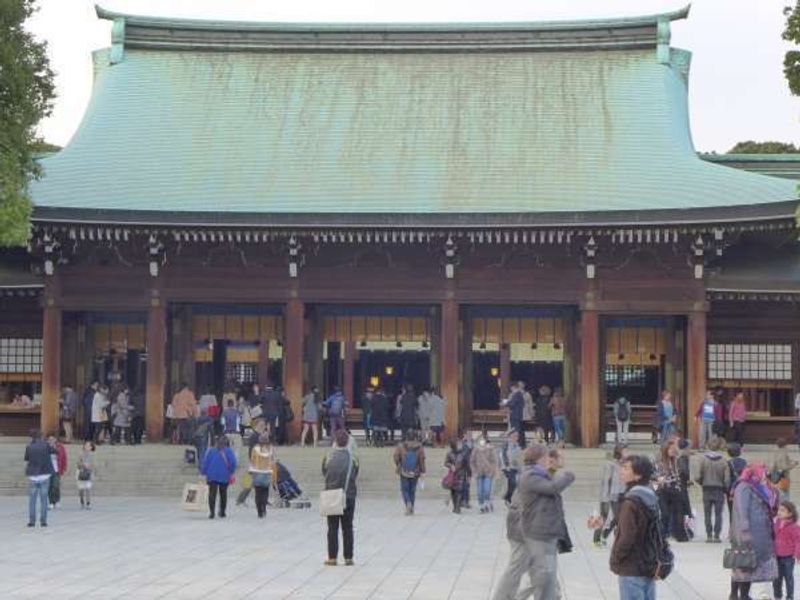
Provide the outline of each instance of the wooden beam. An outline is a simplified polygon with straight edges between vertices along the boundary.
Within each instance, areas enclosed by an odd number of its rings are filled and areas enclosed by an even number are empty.
[[[154,296],[151,300],[151,305],[148,309],[146,331],[147,356],[146,369],[145,424],[147,435],[147,440],[151,442],[161,440],[164,432],[164,417],[165,407],[164,398],[167,375],[166,360],[166,343],[167,339],[166,316],[166,308],[160,298]]]
[[[52,433],[57,434],[59,427],[59,405],[61,368],[62,316],[61,308],[56,305],[55,299],[48,294],[45,298],[45,305],[43,311],[43,347],[42,380],[41,430],[44,435]]]
[[[580,409],[581,445],[586,448],[598,445],[599,439],[601,409],[599,361],[600,357],[599,315],[596,310],[583,310],[581,314],[580,331],[581,355],[580,372]]]
[[[304,341],[304,303],[296,298],[292,298],[286,304],[284,310],[284,328],[285,332],[283,362],[283,385],[286,396],[290,401],[295,418],[289,425],[288,429],[289,439],[292,442],[298,439],[301,430],[302,400],[304,389],[303,373]]]
[[[687,387],[686,396],[687,418],[689,426],[689,438],[696,444],[698,440],[698,425],[694,416],[699,407],[703,403],[707,387],[706,376],[706,346],[707,342],[706,315],[705,311],[694,311],[688,314],[686,343]]]
[[[459,325],[458,304],[454,299],[443,301],[441,305],[440,325],[441,329],[440,340],[441,347],[439,355],[441,374],[440,378],[441,386],[441,393],[446,402],[445,415],[445,437],[455,437],[462,424],[460,420],[459,369]]]

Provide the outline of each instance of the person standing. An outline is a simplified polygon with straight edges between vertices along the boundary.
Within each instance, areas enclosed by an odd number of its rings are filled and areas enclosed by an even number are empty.
[[[737,392],[729,409],[729,424],[732,431],[733,441],[738,444],[740,448],[744,446],[744,437],[745,425],[747,418],[747,412],[744,394],[740,391]]]
[[[454,439],[450,441],[450,448],[446,456],[444,465],[448,470],[448,477],[451,481],[449,489],[451,496],[452,509],[453,513],[458,514],[461,512],[461,508],[463,496],[463,488],[467,485],[469,478],[469,455],[465,447],[465,442]]]
[[[416,433],[412,431],[408,434],[408,439],[400,443],[395,450],[393,458],[400,481],[401,493],[405,508],[405,515],[414,515],[416,491],[419,478],[424,476],[426,471],[425,464],[425,454],[424,449],[418,438]]]
[[[259,400],[262,411],[262,418],[265,419],[272,442],[276,444],[280,444],[278,437],[278,429],[280,424],[283,407],[283,394],[273,386],[272,383],[267,383],[266,387],[260,395]]]
[[[78,490],[81,509],[85,509],[89,510],[91,507],[91,496],[92,482],[95,472],[93,454],[95,451],[95,446],[93,442],[89,440],[84,442],[82,450],[77,462],[76,473],[76,485]]]
[[[656,475],[657,497],[659,502],[663,528],[662,534],[665,538],[671,535],[678,541],[684,542],[688,540],[688,533],[686,529],[684,520],[685,514],[684,489],[678,467],[679,448],[676,439],[672,439],[662,447],[660,457],[656,469]]]
[[[508,418],[509,430],[517,431],[519,435],[519,443],[521,448],[525,448],[524,421],[523,417],[524,407],[524,398],[522,390],[523,382],[513,382],[510,387],[508,399],[506,401],[506,407],[508,411]]]
[[[746,466],[734,487],[733,498],[733,521],[730,533],[731,542],[752,549],[755,555],[756,567],[747,569],[735,568],[731,570],[731,589],[729,599],[734,600],[750,600],[750,589],[753,582],[771,582],[778,578],[778,568],[773,537],[774,533],[773,520],[777,513],[778,499],[775,490],[769,485],[766,466],[760,463],[754,463]]]
[[[109,404],[108,393],[108,387],[99,385],[93,396],[91,414],[91,437],[95,444],[100,443],[100,439],[104,428],[104,423],[108,422],[108,408]]]
[[[246,459],[248,460],[254,448],[258,443],[262,435],[266,433],[267,428],[263,419],[257,418],[253,424],[253,429],[247,437],[245,445],[247,449]],[[252,477],[248,470],[247,476],[243,478],[242,487],[236,501],[237,506],[244,504],[252,489]]]
[[[567,470],[554,477],[549,474],[550,458],[546,447],[541,444],[533,444],[524,451],[525,470],[520,480],[518,492],[521,509],[521,530],[525,546],[532,563],[531,572],[531,586],[536,600],[555,600],[557,593],[557,558],[559,541],[565,540],[566,528],[561,493],[574,482],[575,475]]]
[[[57,436],[51,434],[48,438],[47,442],[55,452],[51,456],[51,460],[53,464],[53,473],[49,481],[48,495],[49,503],[49,508],[58,508],[60,505],[61,493],[61,479],[66,472],[68,464],[66,448]]]
[[[601,475],[599,496],[600,504],[599,518],[603,521],[603,526],[594,530],[593,541],[595,546],[605,546],[607,538],[615,526],[619,515],[619,506],[625,491],[619,477],[621,462],[627,454],[627,447],[623,444],[616,444],[611,455],[608,456]]]
[[[705,449],[708,443],[712,438],[716,437],[717,423],[722,421],[722,407],[717,401],[712,391],[707,389],[704,401],[698,408],[695,414],[695,418],[698,424],[699,434],[699,449]]]
[[[536,415],[546,443],[551,443],[554,435],[554,426],[552,414],[550,407],[550,400],[552,393],[551,387],[544,385],[539,387],[535,404]],[[521,382],[523,389],[525,384]]]
[[[708,444],[708,449],[704,454],[701,461],[697,481],[702,487],[702,492],[706,533],[706,542],[721,543],[722,516],[726,493],[730,489],[731,477],[729,465],[720,452],[722,442],[721,438],[714,438]],[[712,512],[714,517],[712,522]]]
[[[358,461],[350,449],[350,436],[344,428],[336,429],[332,451],[323,458],[322,469],[325,490],[343,489],[345,496],[345,507],[342,515],[327,516],[327,559],[324,565],[331,566],[337,565],[339,549],[339,527],[342,531],[344,565],[350,566],[354,565],[354,534],[353,523],[357,492],[356,482],[359,470]]]
[[[401,439],[405,440],[411,432],[418,430],[418,413],[419,403],[412,384],[406,383],[404,386],[403,392],[399,399],[399,422],[401,430]]]
[[[365,434],[367,445],[372,445],[374,442],[372,434],[372,404],[374,396],[374,390],[371,388],[367,388],[361,400],[362,418],[362,424]]]
[[[277,458],[270,437],[269,433],[261,433],[258,439],[258,443],[251,449],[250,456],[249,472],[252,479],[252,485],[255,491],[255,502],[257,514],[259,519],[265,518],[270,486],[272,485],[275,471]]]
[[[112,444],[119,443],[131,443],[129,435],[132,409],[129,400],[129,391],[127,386],[123,385],[117,396],[117,401],[112,407],[112,413],[114,429],[111,441]]]
[[[732,523],[733,515],[733,507],[732,507],[734,487],[744,469],[747,465],[747,461],[741,455],[741,448],[737,443],[733,443],[727,446],[727,453],[729,458],[727,464],[730,474],[730,485],[726,493],[729,518],[729,522]]]
[[[783,584],[785,583],[787,600],[792,600],[794,596],[794,561],[800,561],[800,526],[798,526],[798,512],[796,506],[790,501],[780,501],[774,525],[775,553],[778,566],[778,578],[773,581],[773,591],[775,600],[781,600],[783,596]]]
[[[236,471],[237,465],[236,455],[229,446],[228,438],[223,434],[217,437],[216,445],[208,450],[202,460],[201,472],[206,478],[209,490],[208,498],[209,512],[209,519],[214,519],[217,494],[219,492],[219,518],[226,518],[228,487]]]
[[[73,439],[73,423],[77,415],[78,402],[78,398],[76,393],[71,385],[66,385],[63,390],[63,394],[60,401],[61,407],[61,420],[64,431],[65,439],[66,443],[71,443]]]
[[[438,392],[435,388],[432,388],[429,397],[429,422],[433,440],[437,447],[443,447],[444,443],[443,437],[445,422],[445,412],[446,404],[445,400]]]
[[[177,432],[177,443],[184,444],[190,443],[190,437],[188,424],[189,419],[196,418],[199,414],[197,399],[194,394],[189,388],[188,383],[182,383],[179,391],[173,396],[171,404],[172,408],[172,419]]]
[[[141,444],[145,426],[145,396],[141,387],[136,387],[131,394],[131,409],[132,413],[131,426],[131,443],[137,446]]]
[[[92,440],[94,435],[94,430],[92,418],[92,409],[94,397],[99,388],[99,383],[95,381],[85,389],[82,399],[82,423],[83,429],[82,433],[84,440]]]
[[[431,418],[431,405],[430,401],[431,393],[430,389],[424,389],[417,399],[418,405],[419,429],[420,427],[421,435],[420,441],[424,445],[431,443],[431,430],[430,426]]]
[[[645,557],[651,554],[646,550],[663,541],[650,539],[651,535],[659,535],[659,501],[650,484],[653,474],[653,465],[648,457],[636,455],[632,455],[622,460],[619,473],[621,482],[626,490],[620,505],[618,521],[615,536],[610,555],[610,570],[619,577],[619,600],[656,600],[655,576],[657,565],[647,564]],[[651,520],[656,520],[656,527],[650,527]]]
[[[26,446],[24,458],[26,462],[26,475],[29,481],[29,516],[28,527],[35,527],[37,514],[36,509],[37,497],[40,505],[40,523],[41,527],[47,527],[49,481],[55,471],[51,457],[57,451],[43,439],[40,432],[32,430],[30,443]]]
[[[549,409],[552,416],[554,431],[554,440],[556,444],[563,445],[565,440],[566,418],[566,404],[564,396],[560,388],[556,388],[549,402]]]
[[[340,386],[336,386],[333,393],[325,400],[324,404],[328,417],[330,421],[331,435],[335,437],[336,432],[345,429],[346,406],[347,402]]]
[[[659,426],[659,443],[663,445],[672,437],[674,430],[674,425],[676,417],[674,405],[672,401],[672,394],[667,390],[663,390],[657,406],[657,415]]]
[[[378,387],[372,399],[372,416],[373,442],[375,446],[382,447],[388,440],[388,429],[390,422],[390,411],[389,400],[382,388]]]
[[[501,449],[500,458],[500,465],[507,482],[506,492],[504,496],[504,500],[507,506],[511,505],[513,495],[516,490],[518,479],[522,466],[522,450],[519,446],[518,441],[518,432],[513,430],[508,432],[506,441]]]
[[[779,438],[776,442],[777,448],[773,456],[770,471],[770,478],[780,492],[780,499],[785,500],[789,500],[790,490],[790,472],[798,465],[798,461],[791,459],[788,453],[788,441],[784,438]]]
[[[628,434],[632,412],[630,404],[625,396],[620,396],[614,403],[612,408],[616,426],[616,443],[627,444],[628,440]]]
[[[493,512],[492,494],[493,482],[498,472],[498,465],[497,454],[494,448],[484,432],[477,442],[470,456],[470,469],[476,478],[477,496],[480,513]]]

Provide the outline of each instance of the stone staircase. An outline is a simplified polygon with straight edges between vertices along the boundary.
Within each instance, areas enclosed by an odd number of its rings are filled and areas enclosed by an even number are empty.
[[[161,444],[147,444],[139,446],[99,446],[95,456],[97,468],[94,491],[98,495],[124,496],[179,497],[184,483],[198,481],[197,467],[183,463],[184,447]],[[358,484],[360,496],[390,497],[399,493],[392,460],[393,448],[373,448],[361,445],[358,450],[360,465]],[[575,501],[594,500],[597,496],[599,478],[608,448],[582,449],[566,448],[566,467],[576,473],[576,481],[567,491],[564,499]],[[329,447],[307,448],[289,446],[279,448],[278,456],[289,468],[303,490],[311,499],[315,498],[322,485],[320,464]],[[27,481],[24,475],[24,448],[27,440],[20,438],[0,438],[0,495],[21,495],[26,493]],[[426,448],[426,457],[428,468],[425,495],[437,494],[446,497],[438,482],[444,474],[443,464],[445,455],[444,449]],[[80,444],[70,444],[68,448],[69,472],[62,480],[62,493],[67,496],[76,494],[75,465],[80,448]],[[750,460],[769,460],[772,447],[749,448],[746,457]],[[634,444],[631,451],[652,455],[656,449],[650,444]],[[495,487],[496,493],[502,493],[505,488],[504,478],[500,477]],[[793,487],[800,483],[798,472]],[[695,487],[694,495],[700,493]],[[240,467],[239,480],[243,472]]]

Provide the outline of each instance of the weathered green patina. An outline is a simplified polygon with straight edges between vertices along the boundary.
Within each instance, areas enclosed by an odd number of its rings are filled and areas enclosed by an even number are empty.
[[[83,122],[70,144],[58,155],[42,160],[46,177],[30,186],[36,207],[194,212],[287,213],[564,213],[724,207],[795,200],[796,183],[711,164],[696,156],[689,131],[686,83],[690,53],[667,47],[669,20],[681,14],[600,23],[431,26],[297,26],[226,24],[137,18],[102,13],[116,22],[114,48],[95,53],[95,88]]]

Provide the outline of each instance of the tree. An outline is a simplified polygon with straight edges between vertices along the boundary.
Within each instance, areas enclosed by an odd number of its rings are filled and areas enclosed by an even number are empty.
[[[759,142],[748,140],[739,142],[726,153],[729,154],[779,154],[796,153],[800,151],[794,144],[774,141]]]
[[[787,80],[791,93],[800,97],[800,50],[791,50],[786,52],[784,59],[784,73]],[[794,9],[790,6],[785,7],[784,12],[787,18],[785,28],[782,35],[783,39],[800,46],[800,0],[797,0]]]
[[[31,204],[27,194],[29,181],[41,174],[36,158],[43,142],[37,137],[35,129],[40,120],[51,113],[54,94],[53,76],[46,53],[46,43],[37,41],[24,27],[24,22],[36,11],[35,0],[0,0],[0,246],[24,245],[27,241],[30,229]]]

